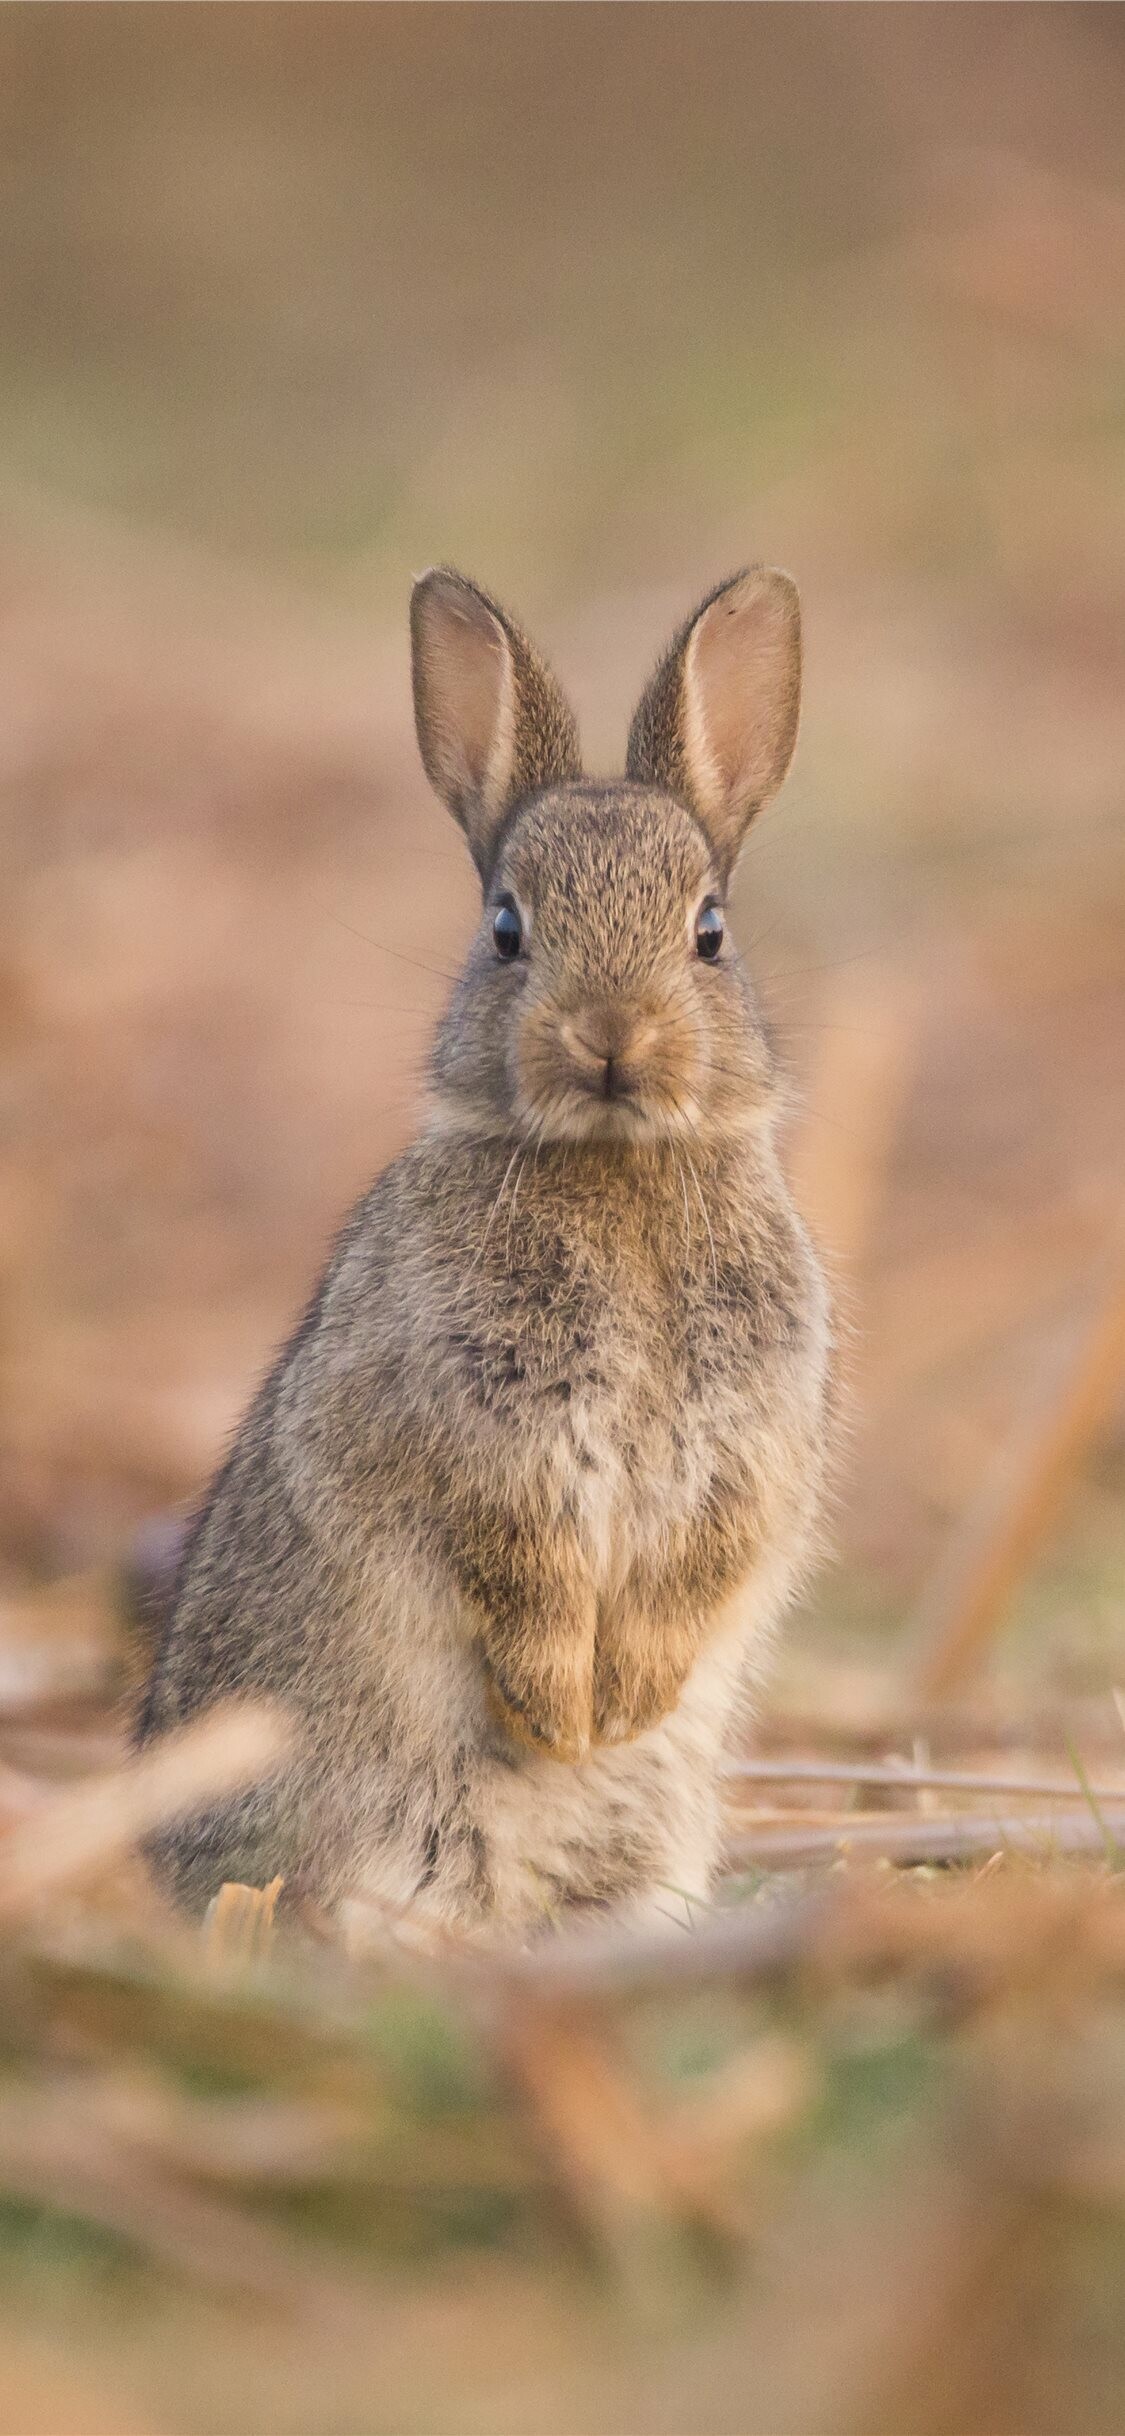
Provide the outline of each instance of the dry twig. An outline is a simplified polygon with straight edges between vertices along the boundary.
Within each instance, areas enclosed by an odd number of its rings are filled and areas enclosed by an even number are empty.
[[[1055,1376],[1035,1401],[1027,1427],[1003,1455],[950,1542],[944,1558],[918,1605],[910,1631],[908,1672],[910,1700],[939,1701],[960,1682],[998,1626],[1009,1601],[1054,1520],[1066,1485],[1109,1415],[1125,1381],[1125,1266],[1116,1258],[1108,1287],[1062,1379]]]
[[[735,1870],[787,1870],[830,1864],[841,1859],[862,1856],[899,1865],[976,1863],[1006,1852],[1041,1859],[1105,1854],[1107,1826],[1083,1811],[1035,1817],[1008,1816],[1000,1818],[962,1814],[940,1817],[886,1812],[873,1815],[842,1814],[836,1825],[804,1828],[788,1822],[775,1826],[767,1821],[733,1838],[728,1846],[728,1865]],[[1125,1829],[1125,1813],[1119,1805],[1115,1820]],[[1111,1812],[1108,1828],[1116,1823]]]
[[[912,1764],[843,1762],[830,1758],[786,1761],[741,1761],[729,1771],[730,1798],[735,1801],[743,1785],[749,1794],[757,1784],[835,1784],[910,1790],[930,1789],[957,1792],[971,1797],[997,1795],[1074,1802],[1075,1788],[1073,1773],[1067,1781],[1038,1775],[1018,1776],[917,1766]],[[1125,1784],[1112,1787],[1091,1787],[1093,1798],[1106,1805],[1125,1802]]]
[[[231,1704],[174,1734],[111,1774],[74,1786],[42,1803],[30,1817],[13,1826],[0,1843],[0,1918],[9,1924],[29,1914],[44,1897],[88,1883],[121,1857],[145,1834],[209,1801],[259,1780],[283,1757],[286,1738],[280,1714],[262,1704]]]

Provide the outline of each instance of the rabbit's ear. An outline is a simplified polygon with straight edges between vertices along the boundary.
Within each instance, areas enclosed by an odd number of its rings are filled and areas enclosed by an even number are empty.
[[[788,769],[796,738],[799,712],[801,655],[799,599],[793,580],[776,570],[753,567],[732,578],[710,595],[681,629],[643,694],[630,730],[626,765],[628,777],[664,787],[693,809],[711,839],[724,876],[730,872],[752,815],[777,791]]]
[[[452,569],[437,567],[416,582],[411,603],[413,691],[417,733],[422,759],[432,786],[464,828],[482,879],[487,877],[497,834],[510,807],[532,791],[582,774],[576,719],[558,684],[523,635],[494,601]]]

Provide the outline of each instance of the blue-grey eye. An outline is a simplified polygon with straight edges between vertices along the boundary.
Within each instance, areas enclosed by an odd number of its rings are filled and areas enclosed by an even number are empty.
[[[698,917],[696,927],[696,949],[698,956],[705,960],[714,960],[720,952],[724,937],[724,922],[721,909],[712,903],[703,907]]]
[[[497,955],[503,960],[513,960],[520,955],[523,936],[520,916],[513,902],[506,899],[500,903],[494,916],[493,927],[493,937]]]

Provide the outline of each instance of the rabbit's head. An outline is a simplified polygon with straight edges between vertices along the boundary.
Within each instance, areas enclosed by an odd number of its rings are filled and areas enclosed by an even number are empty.
[[[787,575],[754,567],[717,588],[684,625],[645,690],[631,727],[624,780],[595,781],[583,777],[575,719],[555,679],[498,604],[450,569],[434,569],[416,584],[412,604],[414,698],[420,750],[431,784],[464,828],[483,884],[483,918],[434,1052],[436,1101],[445,1122],[571,1140],[731,1130],[755,1121],[773,1097],[773,1066],[746,972],[726,927],[725,893],[749,821],[782,782],[793,751],[799,710],[800,633],[797,591]]]

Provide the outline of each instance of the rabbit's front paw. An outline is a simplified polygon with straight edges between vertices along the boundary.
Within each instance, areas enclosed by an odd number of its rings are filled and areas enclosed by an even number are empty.
[[[695,1655],[694,1641],[674,1631],[657,1634],[636,1619],[616,1619],[613,1629],[599,1638],[595,1659],[594,1682],[594,1739],[602,1745],[631,1741],[655,1725],[676,1706]]]
[[[589,1752],[591,1705],[589,1680],[564,1663],[521,1665],[514,1653],[495,1653],[486,1647],[482,1654],[491,1709],[510,1736],[540,1754],[571,1764],[581,1760]]]

